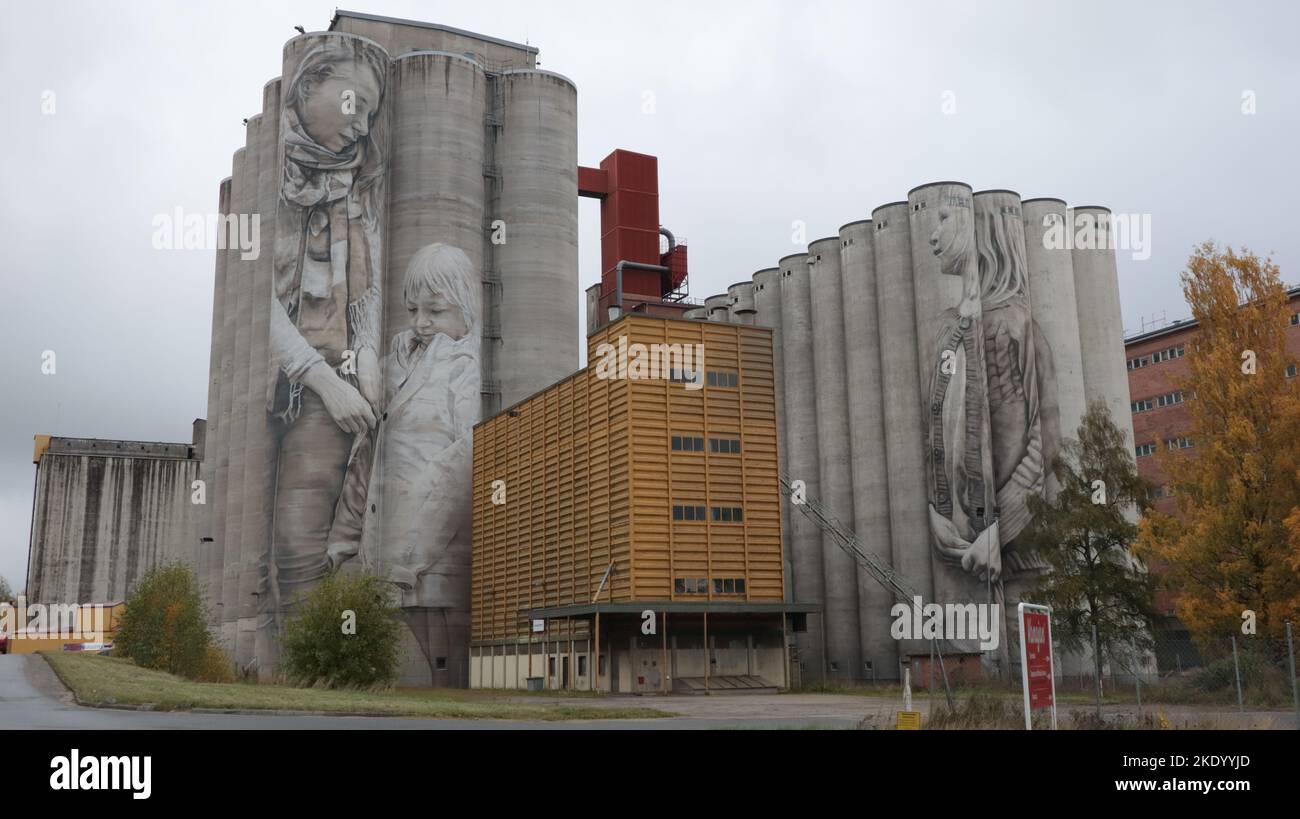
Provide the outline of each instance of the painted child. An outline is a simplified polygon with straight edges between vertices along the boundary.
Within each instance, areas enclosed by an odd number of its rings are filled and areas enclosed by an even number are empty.
[[[385,402],[376,438],[357,445],[363,449],[373,445],[373,456],[353,459],[362,465],[348,475],[328,552],[334,566],[359,553],[364,566],[394,585],[400,606],[467,608],[469,588],[472,462],[471,433],[480,413],[480,281],[464,251],[437,242],[418,250],[404,275],[403,294],[410,322],[409,328],[393,336],[384,362]],[[370,464],[370,481],[364,481],[366,464]]]

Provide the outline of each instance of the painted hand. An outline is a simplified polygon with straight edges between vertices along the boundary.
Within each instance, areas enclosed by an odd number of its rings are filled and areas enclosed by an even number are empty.
[[[954,523],[939,513],[931,503],[929,510],[931,532],[937,549],[941,555],[960,562],[964,570],[977,576],[980,580],[997,582],[1001,571],[1001,548],[997,521],[980,533],[973,542],[965,540],[958,531]]]
[[[359,435],[376,424],[376,417],[370,405],[358,390],[340,378],[323,360],[314,365],[308,371],[303,380],[305,385],[320,397],[331,417],[342,430],[354,435]]]

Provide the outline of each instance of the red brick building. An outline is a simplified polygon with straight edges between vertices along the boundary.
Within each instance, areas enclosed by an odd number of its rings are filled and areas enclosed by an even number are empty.
[[[1198,324],[1193,320],[1186,320],[1127,338],[1125,342],[1136,456],[1139,474],[1157,486],[1155,508],[1166,513],[1176,513],[1176,505],[1153,456],[1159,448],[1183,448],[1194,452],[1196,443],[1191,437],[1189,413],[1176,383],[1189,373],[1185,356],[1194,354],[1193,341]],[[1291,311],[1288,329],[1287,349],[1293,358],[1287,372],[1288,377],[1296,377],[1300,353],[1300,286],[1288,291]],[[1173,617],[1175,593],[1164,591],[1157,595],[1158,609],[1169,618],[1163,625],[1171,637],[1185,632],[1185,628]],[[1161,567],[1153,565],[1152,570],[1158,573]]]

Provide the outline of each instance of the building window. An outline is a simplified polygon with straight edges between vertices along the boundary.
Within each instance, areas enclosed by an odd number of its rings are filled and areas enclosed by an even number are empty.
[[[444,655],[443,657],[435,657],[435,670],[441,671],[445,671],[447,668],[447,659]]]
[[[1135,414],[1153,409],[1153,403],[1151,399],[1144,399],[1132,402],[1131,407],[1132,412]]]
[[[1290,317],[1290,325],[1295,326],[1300,325],[1300,313],[1292,313]]]
[[[674,592],[677,594],[685,594],[685,580],[681,578],[677,578],[674,582]]]
[[[1287,378],[1295,378],[1297,375],[1297,365],[1293,363],[1287,366],[1286,373]]]
[[[712,453],[733,454],[740,454],[740,441],[737,439],[726,439],[710,438],[710,450]]]
[[[587,676],[587,655],[578,655],[577,660],[577,676],[581,676],[583,677]]]
[[[673,451],[704,452],[704,441],[703,437],[698,437],[685,435],[679,436],[676,435],[671,437],[671,447]]]
[[[715,371],[709,370],[706,377],[708,386],[725,387],[731,387],[733,388],[738,386],[738,374],[734,372],[720,371]]]
[[[731,594],[735,593],[735,579],[728,578],[723,580],[723,593],[727,594]]]
[[[673,505],[673,520],[678,521],[682,520],[687,521],[703,521],[707,520],[704,506],[684,505]]]
[[[718,522],[737,523],[742,521],[742,515],[741,508],[737,507],[718,507],[716,506],[711,508],[712,516],[712,520]]]
[[[1190,438],[1181,436],[1176,438],[1166,439],[1165,444],[1169,450],[1192,448],[1192,443]]]
[[[1152,443],[1138,445],[1136,449],[1136,455],[1139,457],[1153,455],[1156,450],[1156,444]]]
[[[735,592],[738,594],[745,594],[745,578],[737,578],[735,581]]]

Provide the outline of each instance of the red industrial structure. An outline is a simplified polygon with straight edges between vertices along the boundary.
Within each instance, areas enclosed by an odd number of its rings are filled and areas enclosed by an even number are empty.
[[[598,168],[578,167],[579,196],[601,199],[602,278],[596,298],[595,325],[587,327],[589,332],[606,323],[610,316],[610,308],[617,306],[619,313],[638,312],[659,316],[676,317],[693,305],[686,303],[687,245],[660,224],[657,161],[654,156],[618,149],[609,154]],[[661,248],[661,238],[667,238],[667,250]]]

